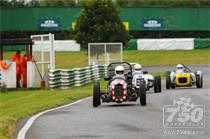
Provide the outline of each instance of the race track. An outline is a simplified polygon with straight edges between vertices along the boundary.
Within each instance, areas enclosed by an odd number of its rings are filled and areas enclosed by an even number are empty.
[[[204,77],[204,88],[200,89],[195,88],[186,88],[171,90],[165,90],[165,81],[162,81],[162,93],[156,94],[149,92],[147,96],[147,106],[140,106],[139,101],[135,102],[119,104],[111,103],[102,103],[102,105],[97,108],[92,108],[92,98],[86,100],[74,105],[64,108],[49,112],[43,115],[36,120],[28,131],[26,135],[26,139],[179,139],[206,139],[210,137],[210,121],[209,117],[210,103],[210,65],[194,65],[189,67],[195,70],[202,70]],[[191,98],[194,104],[199,105],[204,105],[205,107],[204,121],[205,127],[201,128],[180,128],[176,129],[164,128],[163,123],[163,108],[167,105],[172,105],[174,100],[177,100],[182,97],[187,97]],[[167,67],[149,67],[145,70],[152,71],[167,71],[174,68],[169,66]],[[194,133],[196,130],[196,134],[187,134],[183,131],[190,131]]]

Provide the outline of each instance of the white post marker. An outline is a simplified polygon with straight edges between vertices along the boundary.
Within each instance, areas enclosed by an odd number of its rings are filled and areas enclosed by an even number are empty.
[[[54,48],[54,34],[49,33],[51,34],[49,34],[50,38],[50,47],[51,45],[50,50],[50,69],[55,69],[55,61]]]

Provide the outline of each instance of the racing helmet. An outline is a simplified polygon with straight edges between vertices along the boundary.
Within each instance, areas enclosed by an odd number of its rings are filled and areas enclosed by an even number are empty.
[[[122,66],[116,66],[115,70],[115,74],[118,75],[123,75],[124,73],[124,67]]]
[[[134,71],[141,71],[142,70],[142,66],[139,64],[135,64],[134,69]]]
[[[177,66],[177,70],[183,70],[184,68],[185,67],[181,64],[178,64]]]

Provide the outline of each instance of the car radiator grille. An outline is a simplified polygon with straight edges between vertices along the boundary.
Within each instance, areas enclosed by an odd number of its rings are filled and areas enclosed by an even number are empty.
[[[187,82],[187,78],[186,77],[182,77],[180,78],[179,79],[179,83],[186,83]]]
[[[123,90],[124,92],[123,87],[122,85],[116,85],[114,90],[115,96],[115,97],[119,97],[123,96]]]

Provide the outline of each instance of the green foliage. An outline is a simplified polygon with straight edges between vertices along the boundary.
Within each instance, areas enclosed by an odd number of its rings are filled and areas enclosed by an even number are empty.
[[[32,0],[28,2],[24,5],[26,6],[29,7],[39,7],[40,5],[40,4],[39,0]]]
[[[110,0],[93,0],[93,1],[86,3],[78,18],[76,23],[75,30],[76,34],[75,35],[75,39],[80,43],[86,47],[88,43],[95,42],[121,42],[126,43],[129,39],[130,37],[128,31],[126,31],[125,27],[122,22],[119,16],[119,9],[116,4],[115,4]]]
[[[24,7],[25,5],[25,1],[23,0],[10,0],[12,1],[4,0],[0,0],[0,7]]]
[[[195,7],[208,6],[210,5],[210,1],[208,0],[117,0],[118,4],[123,7],[146,7],[161,6],[178,7],[182,6],[185,7]]]
[[[72,6],[70,7],[74,6],[72,7],[76,6],[75,0],[41,0],[40,2],[40,6],[51,7],[57,7],[68,6]]]
[[[126,7],[133,7],[150,6],[148,7],[155,6],[166,6],[175,7],[179,6],[190,7],[194,6],[192,7],[210,6],[210,1],[208,0],[112,0],[115,1],[121,6]],[[62,6],[79,7],[83,6],[86,3],[90,2],[92,0],[33,0],[29,1],[23,0],[17,1],[19,0],[10,0],[12,1],[6,0],[0,0],[0,6],[3,7],[38,7],[42,6],[55,7]]]

